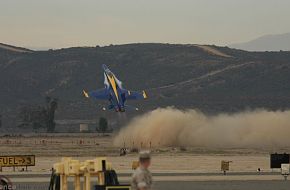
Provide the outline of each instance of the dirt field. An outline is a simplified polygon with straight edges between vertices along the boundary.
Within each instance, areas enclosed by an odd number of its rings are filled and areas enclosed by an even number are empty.
[[[18,136],[5,136],[0,138],[0,149],[1,155],[7,155],[36,154],[36,167],[30,167],[30,171],[41,172],[48,172],[54,163],[60,161],[61,157],[66,156],[73,157],[80,160],[91,159],[98,156],[107,156],[109,161],[112,162],[114,168],[118,171],[123,172],[130,171],[132,161],[137,160],[137,153],[130,153],[125,156],[119,157],[119,148],[112,145],[113,138],[112,136],[96,134],[30,134]],[[221,160],[227,160],[232,162],[230,167],[231,171],[240,172],[255,172],[259,167],[264,171],[270,171],[269,164],[270,166],[269,153],[275,151],[270,149],[261,149],[257,150],[249,149],[206,149],[205,148],[194,148],[152,148],[153,156],[153,161],[152,170],[156,172],[220,172],[220,164]],[[11,169],[5,167],[4,171],[10,171]],[[281,150],[274,150],[286,152],[286,148]]]

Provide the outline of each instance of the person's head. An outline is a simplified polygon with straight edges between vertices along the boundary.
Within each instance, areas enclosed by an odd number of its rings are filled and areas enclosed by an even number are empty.
[[[150,166],[151,162],[151,158],[150,153],[149,151],[142,151],[144,152],[140,152],[139,159],[140,165],[146,169]]]

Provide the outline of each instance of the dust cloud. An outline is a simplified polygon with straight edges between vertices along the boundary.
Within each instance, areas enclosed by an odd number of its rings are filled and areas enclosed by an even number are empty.
[[[195,110],[188,110],[184,111],[169,107],[171,108],[160,108],[135,118],[124,128],[118,133],[114,140],[114,146],[122,146],[125,144],[128,146],[137,146],[141,144],[145,147],[151,146],[154,147],[175,147],[179,146],[186,147],[244,147],[250,148],[261,147],[290,147],[290,111],[277,111],[275,112],[263,110],[259,110],[244,112],[233,114],[220,114],[213,116],[209,116]]]

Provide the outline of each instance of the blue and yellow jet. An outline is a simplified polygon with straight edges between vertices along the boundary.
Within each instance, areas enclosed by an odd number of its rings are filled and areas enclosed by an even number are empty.
[[[122,82],[116,78],[116,77],[109,69],[106,65],[103,65],[104,75],[104,81],[105,87],[104,89],[96,90],[97,91],[86,92],[84,89],[83,92],[84,96],[87,98],[93,97],[97,99],[105,100],[109,100],[110,104],[107,109],[113,109],[117,112],[125,112],[126,108],[132,106],[128,106],[125,104],[126,100],[130,100],[145,99],[147,98],[146,92],[144,90],[142,93],[138,92],[135,92],[127,90],[122,87]],[[134,109],[138,110],[138,107]],[[107,108],[103,108],[104,110]]]

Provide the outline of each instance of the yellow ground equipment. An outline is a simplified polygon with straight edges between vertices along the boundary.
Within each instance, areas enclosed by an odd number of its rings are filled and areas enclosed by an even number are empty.
[[[108,190],[113,189],[126,190],[130,190],[130,185],[121,185],[119,184],[116,172],[112,168],[111,162],[107,162],[106,157],[100,157],[93,160],[88,160],[81,162],[78,160],[74,160],[69,157],[65,157],[58,163],[54,163],[53,170],[50,183],[49,190],[68,190],[68,177],[73,177],[74,181],[73,185],[75,190],[91,190],[91,177],[97,177],[96,184],[94,190]],[[83,178],[83,183],[81,189],[81,178]]]

